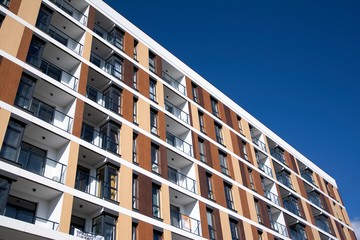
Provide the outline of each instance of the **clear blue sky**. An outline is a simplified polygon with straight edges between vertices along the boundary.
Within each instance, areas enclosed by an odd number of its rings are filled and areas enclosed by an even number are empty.
[[[351,219],[360,219],[360,183],[359,179],[360,163],[360,93],[360,0],[343,1],[305,0],[298,1],[280,0],[225,0],[221,1],[189,0],[176,1],[154,0],[104,0],[138,27],[197,72],[290,144],[336,179],[339,188]]]

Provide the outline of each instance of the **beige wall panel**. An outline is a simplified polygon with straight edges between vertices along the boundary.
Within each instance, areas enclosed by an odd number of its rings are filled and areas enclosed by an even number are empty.
[[[240,167],[239,162],[239,160],[232,156],[231,157],[233,173],[233,176],[236,182],[237,182],[243,185],[243,181],[242,180]]]
[[[195,105],[191,104],[190,103],[190,108],[192,120],[193,127],[197,129],[199,132],[200,130],[199,120],[198,113],[198,109]]]
[[[223,127],[223,132],[224,142],[226,146],[226,148],[232,152],[234,152],[233,149],[232,141],[231,138],[230,131],[227,127]]]
[[[297,177],[293,174],[295,173],[291,173],[290,175],[292,184],[294,188],[297,193],[301,193],[298,181],[297,182]]]
[[[253,236],[252,229],[250,224],[244,221],[243,222],[244,230],[246,238],[247,239],[257,239],[256,237],[258,236]]]
[[[18,13],[19,18],[20,17],[34,26],[36,26],[35,25],[40,7],[42,1],[40,0],[23,0],[21,3]]]
[[[6,111],[8,110],[2,109],[0,107],[0,123],[1,121],[0,128],[0,151],[3,144],[3,142],[7,128],[11,113],[12,112]]]
[[[320,236],[319,232],[315,229],[313,228],[311,228],[314,238],[315,239],[321,239]]]
[[[161,239],[166,240],[172,240],[172,238],[171,231],[164,229],[163,234],[163,238]]]
[[[119,188],[119,199],[118,197],[121,206],[128,209],[132,210],[132,169],[129,168],[123,165],[122,165],[119,172],[119,177],[120,181]]]
[[[4,19],[4,20],[1,26],[0,37],[0,43],[1,49],[13,56],[16,57],[17,55],[24,31],[25,27],[23,25],[16,21],[12,18],[8,16]]]
[[[91,50],[92,42],[92,35],[88,32],[85,33],[85,38],[83,50],[83,54],[82,52],[83,57],[89,61],[90,59]]]
[[[310,205],[308,204],[303,204],[302,207],[303,205],[304,215],[305,213],[305,218],[307,221],[311,223],[312,221],[311,222],[312,216],[311,218],[311,214],[310,210],[311,212]]]
[[[247,192],[246,192],[248,203],[250,214],[251,220],[254,220],[252,221],[257,222],[257,216],[255,208],[254,198],[253,195]]]
[[[59,231],[67,234],[69,233],[70,227],[71,218],[73,202],[73,196],[67,193],[64,193],[63,195],[62,208],[59,226]]]
[[[167,224],[170,224],[170,199],[169,186],[163,184],[161,187],[161,203],[160,201],[161,207],[161,217],[163,218],[163,222]]]
[[[242,119],[243,134],[244,134],[247,139],[251,141],[251,135],[249,125],[247,121],[246,123],[246,121]]]
[[[138,102],[138,119],[139,127],[147,131],[148,132],[150,132],[150,107],[148,103],[141,99],[139,99]]]
[[[230,226],[228,214],[222,211],[219,211],[220,219],[221,223],[221,227],[223,239],[232,239],[231,237]]]
[[[149,65],[148,57],[149,57],[148,49],[143,43],[139,42],[137,46],[138,48],[138,54],[137,59],[141,65],[148,69]]]
[[[235,210],[237,210],[237,212],[241,215],[243,215],[243,211],[241,205],[241,201],[240,197],[239,188],[235,186],[233,186],[233,194],[234,200]]]
[[[159,81],[157,81],[156,88],[156,92],[157,96],[156,96],[158,104],[160,107],[165,108],[164,101],[165,97],[164,99],[164,88],[163,83],[162,83]]]
[[[119,214],[118,220],[117,223],[116,239],[131,239],[132,231],[132,217],[123,214]]]
[[[65,185],[66,185],[73,188],[75,184],[76,173],[78,160],[79,146],[79,144],[75,142],[71,141],[70,144],[69,158],[67,167],[66,174]]]
[[[132,146],[133,132],[132,128],[124,124],[121,126],[120,143],[120,153],[123,159],[124,159],[129,162],[132,162]]]

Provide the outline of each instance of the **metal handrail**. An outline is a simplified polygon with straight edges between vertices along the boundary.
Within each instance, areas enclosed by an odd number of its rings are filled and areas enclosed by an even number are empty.
[[[307,195],[308,193],[308,198],[310,202],[323,209],[323,206],[321,200],[319,196],[320,195],[315,192],[308,192]]]
[[[166,142],[178,149],[187,154],[191,156],[193,156],[193,152],[192,145],[191,145],[178,137],[169,132],[166,132]]]
[[[186,123],[189,123],[188,118],[189,120],[189,115],[185,112],[173,104],[166,100],[165,101],[165,109],[169,112],[171,113],[176,117]]]
[[[278,172],[276,175],[277,180],[281,183],[288,187],[288,188],[293,189],[293,187],[291,181],[290,176],[286,176],[285,173],[281,172]]]
[[[270,153],[272,157],[273,157],[277,160],[286,165],[287,165],[286,162],[284,155],[278,148],[274,148],[270,150]]]
[[[307,169],[301,171],[301,176],[310,183],[316,186],[313,176]]]
[[[272,229],[278,232],[282,235],[286,237],[288,237],[288,234],[287,227],[284,225],[274,221],[270,221],[270,225]]]
[[[197,182],[193,179],[185,175],[170,167],[168,167],[168,177],[170,181],[176,184],[181,187],[186,189],[194,193],[196,193],[196,187],[195,189],[196,183]]]
[[[263,163],[259,161],[258,164],[259,169],[261,170],[266,174],[271,177],[273,177],[272,170],[272,169]]]
[[[28,99],[18,95],[17,94],[15,102],[15,105],[19,107],[27,110],[31,113],[36,117],[46,122],[67,132],[71,132],[73,120],[73,118],[59,111],[52,107],[53,113],[51,113],[51,116],[41,114],[41,110],[43,105],[48,106],[50,106],[49,105],[42,101],[36,98]],[[56,123],[57,121],[63,124],[60,124],[62,125]]]
[[[266,144],[259,139],[259,137],[252,137],[252,142],[256,145],[261,149],[266,152]]]
[[[87,85],[86,92],[86,97],[95,102],[101,106],[114,112],[120,114],[121,112],[121,106],[116,103],[109,97],[105,95],[100,91],[93,87],[89,85]],[[96,94],[95,99],[91,96],[93,95],[89,93],[91,92]]]
[[[63,10],[71,16],[82,24],[85,25],[87,24],[87,16],[86,16],[81,12],[71,5],[63,0],[49,0],[52,2],[57,6]]]
[[[284,208],[296,215],[298,216],[302,216],[301,215],[300,211],[297,205],[297,203],[295,203],[290,199],[283,199]]]
[[[274,203],[280,206],[280,202],[279,197],[270,191],[268,190],[264,190],[264,193],[265,197],[272,201]]]
[[[175,227],[179,228],[186,231],[197,235],[200,236],[200,221],[193,218],[187,215],[186,215],[174,210],[171,210],[171,214],[172,218],[171,225]]]
[[[186,95],[186,87],[183,85],[177,80],[171,76],[167,73],[163,71],[162,74],[162,76],[163,80],[176,89],[181,93],[184,95]]]

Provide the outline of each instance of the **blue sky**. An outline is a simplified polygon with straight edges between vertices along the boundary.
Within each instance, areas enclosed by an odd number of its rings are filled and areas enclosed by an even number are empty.
[[[357,152],[360,148],[360,93],[360,1],[339,1],[307,0],[299,1],[277,0],[272,1],[266,0],[240,1],[232,0],[215,1],[195,0],[170,1],[160,0],[104,0],[125,17],[197,72],[290,144],[336,179],[351,220],[360,220],[360,185],[359,180],[360,156]]]

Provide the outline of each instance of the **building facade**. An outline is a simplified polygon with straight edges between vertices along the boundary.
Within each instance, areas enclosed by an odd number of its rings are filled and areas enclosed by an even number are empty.
[[[191,239],[356,239],[355,235],[335,181],[327,174],[183,63],[107,5],[99,0],[0,0],[0,239],[168,239],[176,240]]]

